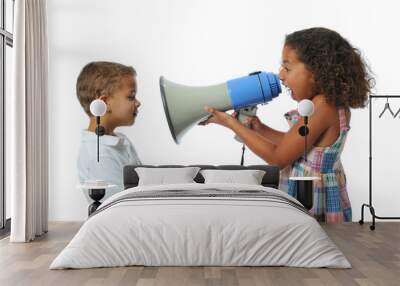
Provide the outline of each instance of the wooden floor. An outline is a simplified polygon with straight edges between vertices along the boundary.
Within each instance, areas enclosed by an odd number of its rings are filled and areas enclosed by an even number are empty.
[[[50,285],[54,286],[65,285],[71,286],[80,285],[165,285],[169,286],[190,285],[298,285],[380,285],[385,286],[400,285],[400,222],[379,222],[375,231],[370,231],[368,224],[361,226],[355,223],[332,225],[324,225],[323,227],[350,261],[354,268],[348,270],[330,269],[314,269],[279,267],[130,267],[77,270],[48,270],[49,264],[79,229],[81,223],[51,223],[49,233],[43,237],[31,243],[23,244],[10,244],[8,237],[0,241],[0,286],[35,285]]]

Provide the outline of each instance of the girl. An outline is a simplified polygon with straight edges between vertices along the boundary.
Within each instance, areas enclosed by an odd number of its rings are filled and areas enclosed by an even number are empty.
[[[288,176],[318,176],[321,180],[314,182],[314,204],[311,212],[319,221],[334,222],[351,221],[352,217],[351,207],[346,188],[346,178],[340,158],[349,130],[350,108],[358,108],[365,107],[369,94],[374,83],[367,66],[361,57],[359,51],[351,46],[349,42],[336,32],[325,28],[312,28],[295,32],[286,36],[285,42],[282,53],[282,64],[279,74],[280,79],[285,87],[289,90],[293,99],[299,102],[304,99],[313,100],[315,112],[309,119],[308,149],[307,162],[302,156],[304,152],[304,137],[299,136],[298,129],[304,122],[298,121],[300,117],[296,109],[285,114],[291,128],[286,132],[277,131],[263,124],[256,116],[248,119],[251,129],[245,127],[235,117],[206,106],[205,110],[212,115],[204,124],[217,123],[233,130],[253,152],[270,164],[279,166],[281,170],[281,180],[280,189],[287,191],[290,195],[295,196],[296,182],[288,180]]]

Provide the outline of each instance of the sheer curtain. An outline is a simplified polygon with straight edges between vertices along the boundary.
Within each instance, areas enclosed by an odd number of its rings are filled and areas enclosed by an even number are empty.
[[[46,232],[48,228],[48,115],[47,108],[48,86],[48,61],[46,0],[20,0],[15,2],[14,47],[13,91],[11,100],[10,121],[11,128],[10,133],[10,165],[11,211],[11,242],[26,242],[30,241]]]

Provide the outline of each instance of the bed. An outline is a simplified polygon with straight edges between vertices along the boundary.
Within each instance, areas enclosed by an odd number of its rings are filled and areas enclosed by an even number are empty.
[[[222,166],[196,165],[202,170],[265,170],[260,186],[230,183],[204,183],[204,177],[198,172],[193,183],[140,186],[136,167],[157,168],[181,168],[181,165],[153,166],[144,166],[125,166],[124,171],[125,190],[105,200],[97,211],[90,216],[75,236],[50,265],[50,269],[113,267],[134,265],[155,266],[273,266],[351,268],[350,264],[343,254],[330,239],[318,223],[297,200],[277,189],[279,178],[279,168],[267,165],[241,166]]]

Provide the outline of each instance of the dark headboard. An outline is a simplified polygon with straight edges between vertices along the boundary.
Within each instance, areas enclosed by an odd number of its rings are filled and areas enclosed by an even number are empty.
[[[252,165],[248,166],[232,165],[222,165],[218,166],[208,165],[191,165],[187,166],[179,165],[161,165],[157,166],[153,165],[129,165],[124,167],[123,173],[124,181],[124,189],[135,187],[138,185],[139,178],[135,170],[136,167],[158,168],[177,167],[190,167],[194,166],[199,167],[203,170],[206,169],[236,170],[242,170],[251,169],[262,170],[266,171],[262,181],[262,185],[267,187],[278,188],[279,184],[279,176],[280,172],[278,167],[274,166],[266,165]],[[198,183],[204,183],[204,178],[199,172],[194,180]]]

